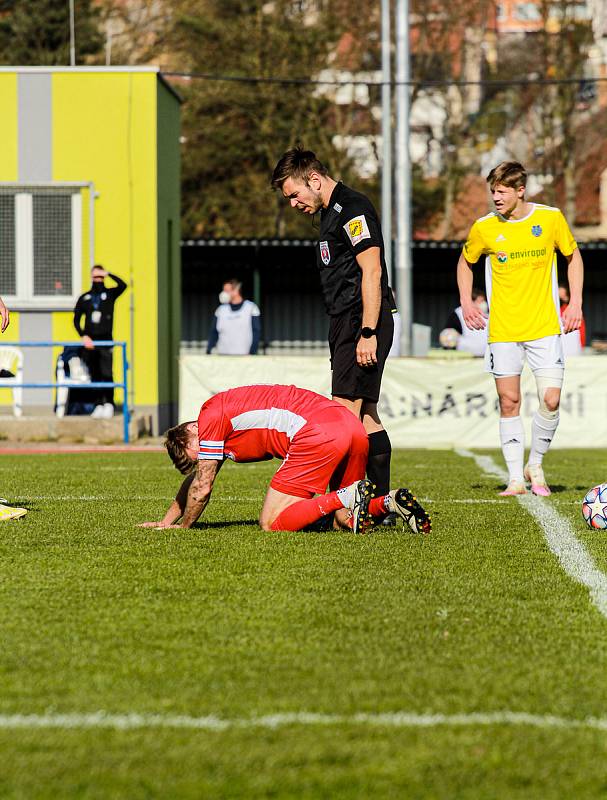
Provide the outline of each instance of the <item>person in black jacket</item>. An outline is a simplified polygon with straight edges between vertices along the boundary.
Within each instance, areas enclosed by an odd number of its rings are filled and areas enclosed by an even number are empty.
[[[113,339],[113,320],[115,300],[127,289],[127,284],[119,277],[106,271],[101,265],[95,265],[91,271],[92,284],[90,289],[78,298],[74,311],[74,325],[82,341],[85,351],[84,360],[88,368],[92,382],[113,382],[112,362],[113,358],[113,347],[95,347],[95,341],[108,340]],[[92,416],[110,418],[114,413],[114,406],[113,402],[114,392],[113,388],[90,390],[96,403]],[[117,284],[113,287],[105,287],[105,277],[109,277]]]
[[[394,328],[382,232],[377,212],[366,196],[334,180],[313,152],[297,147],[286,152],[277,163],[271,181],[273,188],[279,190],[292,207],[312,216],[320,212],[317,258],[325,307],[330,318],[329,341],[331,357],[333,399],[348,407],[362,421],[369,438],[368,476],[376,486],[378,495],[389,492],[391,445],[377,412],[383,368],[391,346]]]

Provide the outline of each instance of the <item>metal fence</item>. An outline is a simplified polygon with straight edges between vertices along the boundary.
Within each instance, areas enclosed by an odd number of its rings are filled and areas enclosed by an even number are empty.
[[[217,295],[226,279],[237,277],[243,281],[245,295],[260,306],[262,317],[262,345],[259,351],[271,354],[284,352],[317,354],[326,349],[328,321],[322,304],[315,252],[316,242],[311,240],[235,240],[191,240],[182,242],[182,350],[186,352],[205,352],[208,334],[218,302]],[[459,303],[455,270],[462,243],[455,241],[427,241],[413,244],[413,321],[431,327],[433,344],[438,346],[438,337],[450,313]],[[607,242],[579,243],[586,269],[584,311],[589,339],[607,332],[605,312],[607,301]],[[474,268],[474,283],[484,289],[484,266],[480,261]],[[559,258],[559,278],[566,278],[566,263]]]
[[[53,389],[57,390],[75,388],[79,390],[88,390],[104,388],[121,388],[123,392],[122,412],[123,416],[123,439],[125,443],[129,443],[129,430],[130,414],[128,404],[128,373],[129,367],[126,350],[127,344],[123,341],[102,340],[94,342],[95,347],[119,347],[122,352],[122,381],[106,382],[84,382],[67,379],[51,382],[44,381],[26,382],[19,380],[3,378],[0,382],[1,388],[18,389]],[[15,348],[72,347],[77,348],[82,347],[81,342],[57,341],[21,341],[19,342],[10,342],[10,347]]]

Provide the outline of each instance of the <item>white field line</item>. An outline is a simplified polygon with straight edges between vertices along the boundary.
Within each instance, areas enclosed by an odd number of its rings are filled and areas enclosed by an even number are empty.
[[[98,501],[169,501],[174,499],[174,495],[127,495],[106,494],[102,495],[11,495],[9,500],[15,503],[20,502],[35,501],[93,502]],[[441,498],[424,496],[417,498],[423,503],[440,503],[474,505],[506,505],[510,504],[510,499],[464,498]],[[261,500],[261,495],[243,494],[238,496],[226,495],[221,495],[221,500],[230,501],[250,501]],[[577,505],[579,501],[560,501],[555,498],[552,502],[557,505]]]
[[[169,501],[174,499],[174,495],[125,495],[108,494],[104,495],[11,495],[7,502],[11,503],[32,501],[34,500],[75,502],[102,501],[110,502],[117,501]],[[223,495],[220,499],[234,501],[251,500],[251,501],[260,499],[258,495],[244,495],[230,496]]]
[[[597,568],[591,555],[583,544],[576,536],[574,530],[567,519],[559,514],[549,500],[530,494],[516,496],[517,500],[538,523],[543,530],[549,549],[556,556],[565,572],[574,580],[587,587],[593,602],[601,614],[607,617],[607,575]],[[495,477],[507,484],[508,472],[496,464],[491,457],[477,454],[467,450],[459,449],[455,452],[462,457],[472,458],[480,469],[488,476]]]
[[[165,728],[216,731],[223,731],[231,729],[274,729],[289,726],[335,726],[339,725],[403,728],[514,726],[532,727],[546,729],[590,729],[607,731],[607,717],[589,717],[581,719],[508,711],[482,713],[442,714],[420,714],[405,712],[381,713],[362,713],[347,715],[300,712],[292,713],[281,713],[249,718],[223,718],[212,715],[197,717],[186,715],[141,714],[137,713],[115,714],[102,711],[88,713],[70,713],[24,714],[0,715],[0,729],[106,729],[129,730],[156,728]]]

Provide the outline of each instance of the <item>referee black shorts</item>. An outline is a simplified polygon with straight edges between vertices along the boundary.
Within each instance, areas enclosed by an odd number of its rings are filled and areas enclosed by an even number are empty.
[[[329,331],[329,340],[332,374],[332,395],[363,400],[376,403],[379,399],[383,369],[392,344],[394,325],[390,304],[383,298],[377,329],[377,364],[370,367],[362,367],[357,364],[356,355],[356,347],[361,334],[362,320],[362,309],[354,307],[337,316],[331,317]]]

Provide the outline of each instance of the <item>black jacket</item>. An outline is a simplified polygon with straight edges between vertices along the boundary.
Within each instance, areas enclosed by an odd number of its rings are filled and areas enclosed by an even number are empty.
[[[117,286],[109,288],[103,285],[97,286],[93,285],[89,291],[79,297],[74,308],[74,325],[80,337],[86,335],[95,340],[112,340],[114,306],[116,299],[127,289],[127,284],[116,275],[109,273],[107,275],[116,282]],[[82,318],[84,314],[84,325],[82,325]]]

